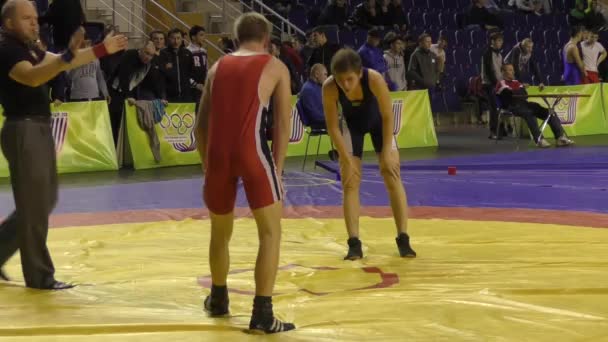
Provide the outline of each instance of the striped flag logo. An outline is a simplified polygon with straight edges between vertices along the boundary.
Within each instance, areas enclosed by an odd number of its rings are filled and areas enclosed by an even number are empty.
[[[58,113],[53,113],[51,120],[51,126],[52,134],[54,141],[56,153],[60,153],[64,144],[66,138],[68,127],[68,113],[64,112],[60,112]]]
[[[298,143],[303,140],[304,130],[304,125],[301,119],[299,111],[297,110],[297,106],[294,106],[292,110],[292,128],[289,142],[292,143]]]
[[[402,127],[402,118],[403,104],[403,100],[395,100],[392,105],[392,109],[394,114],[394,127],[393,134],[398,136],[400,132]]]

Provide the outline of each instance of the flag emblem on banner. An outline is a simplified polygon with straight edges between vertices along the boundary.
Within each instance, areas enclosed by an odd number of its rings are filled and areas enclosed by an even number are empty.
[[[68,127],[68,113],[64,112],[60,112],[58,113],[53,113],[51,120],[51,126],[52,134],[54,141],[56,153],[60,153],[64,144],[66,138]]]
[[[392,106],[393,111],[394,115],[394,125],[393,134],[398,136],[401,130],[402,122],[403,100],[394,100]]]

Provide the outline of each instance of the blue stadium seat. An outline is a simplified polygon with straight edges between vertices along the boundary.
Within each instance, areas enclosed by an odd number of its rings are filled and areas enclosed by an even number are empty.
[[[418,13],[410,12],[407,17],[408,19],[409,24],[411,28],[424,28],[424,23],[423,16]]]
[[[483,50],[480,48],[474,48],[469,51],[469,64],[471,64],[476,65],[481,63],[481,57],[483,53]]]
[[[536,46],[541,47],[541,48],[545,46],[545,43],[543,35],[544,33],[542,30],[538,29],[535,30],[530,32],[530,36]]]
[[[451,29],[441,29],[439,33],[440,35],[445,36],[448,42],[448,45],[455,46],[457,46],[456,33],[458,31]]]
[[[526,30],[527,29],[522,29],[515,32],[516,42],[519,43],[524,39],[530,37],[530,31]]]
[[[477,47],[481,47],[486,45],[487,43],[487,34],[485,30],[472,30],[470,32],[471,46]]]
[[[289,14],[289,21],[291,22],[299,28],[303,30],[308,30],[307,11],[305,8],[299,7],[294,6],[291,10]]]
[[[471,39],[470,32],[465,30],[457,30],[455,34],[455,42],[459,47],[468,48],[471,46]]]
[[[442,28],[453,29],[457,29],[458,27],[454,18],[455,14],[451,12],[443,12],[438,15],[439,20],[439,23]]]
[[[469,60],[468,53],[468,49],[467,49],[460,47],[456,47],[453,49],[452,56],[452,61],[455,65],[462,64],[471,64]]]
[[[544,31],[543,35],[543,39],[545,43],[545,46],[550,47],[558,46],[559,45],[559,41],[557,33],[557,30],[552,29],[548,29]]]
[[[423,14],[423,21],[426,28],[431,29],[440,27],[438,16],[434,13],[427,12]]]
[[[570,34],[568,29],[560,29],[557,33],[558,37],[558,41],[557,45],[560,47],[562,47],[567,43],[570,38]]]

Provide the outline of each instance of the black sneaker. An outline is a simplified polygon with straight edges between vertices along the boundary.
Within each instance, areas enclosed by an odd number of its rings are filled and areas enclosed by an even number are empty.
[[[344,260],[354,260],[361,259],[363,258],[362,247],[361,241],[357,238],[349,238],[347,241],[349,247],[347,255],[344,258]]]
[[[294,330],[296,328],[293,323],[289,323],[283,322],[273,317],[269,318],[271,319],[257,321],[253,316],[252,318],[247,333],[258,335],[272,334]]]
[[[229,301],[227,296],[224,298],[214,298],[210,295],[205,298],[204,304],[204,308],[207,313],[212,317],[223,317],[229,315]]]
[[[401,233],[396,239],[397,246],[401,257],[414,258],[416,257],[416,252],[411,248],[410,243],[410,237],[405,233]]]

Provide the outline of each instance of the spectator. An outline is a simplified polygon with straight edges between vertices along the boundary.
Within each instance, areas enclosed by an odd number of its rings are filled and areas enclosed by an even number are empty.
[[[225,54],[229,54],[235,51],[237,49],[233,40],[227,37],[223,37],[219,39],[219,44]]]
[[[300,80],[297,74],[295,67],[291,61],[287,56],[281,54],[281,41],[277,38],[273,38],[269,47],[269,53],[278,59],[282,61],[289,70],[291,85],[291,91],[293,95],[299,93],[301,85]]]
[[[484,125],[488,123],[488,118],[489,114],[488,107],[488,102],[487,97],[483,88],[482,80],[480,76],[469,77],[469,80],[467,94],[469,100],[473,102],[476,108],[477,124]]]
[[[467,25],[478,25],[487,30],[497,28],[501,28],[504,26],[502,21],[500,17],[496,14],[492,14],[485,6],[486,0],[472,0],[472,6],[471,4],[466,20]]]
[[[446,56],[446,54],[445,49],[446,49],[448,44],[447,41],[447,37],[443,36],[440,36],[436,44],[431,45],[430,49],[437,57],[438,62],[438,66],[440,74],[443,74],[445,70]]]
[[[393,29],[399,32],[406,32],[408,24],[407,21],[407,17],[403,8],[402,4],[402,0],[392,0],[389,6],[390,21],[389,22]]]
[[[318,22],[319,25],[335,25],[343,27],[347,24],[348,20],[348,6],[346,0],[329,0],[328,3],[321,13]]]
[[[196,106],[196,110],[198,113],[198,107],[203,90],[203,86],[207,78],[208,64],[208,56],[207,51],[204,47],[205,39],[205,29],[201,26],[195,25],[189,30],[189,35],[191,43],[188,48],[192,55],[193,61],[193,79],[195,83],[194,95],[194,99]]]
[[[437,56],[430,50],[432,43],[431,35],[423,34],[419,38],[419,46],[412,55],[408,67],[407,78],[410,85],[410,89],[433,89],[438,85],[439,79],[439,72],[437,60]]]
[[[503,58],[501,54],[502,45],[504,41],[502,33],[496,32],[490,36],[490,45],[482,55],[481,66],[481,74],[482,82],[486,97],[488,101],[490,112],[490,122],[489,126],[491,132],[489,138],[492,139],[497,139],[498,117],[497,106],[495,92],[495,87],[498,82],[502,80],[502,74],[501,70],[503,62]]]
[[[515,4],[517,9],[522,12],[528,14],[530,14],[541,15],[543,11],[543,5],[542,1],[536,0],[517,0]]]
[[[545,148],[551,146],[542,136],[538,124],[537,118],[544,120],[548,117],[549,113],[548,109],[543,107],[537,103],[532,103],[518,97],[514,97],[514,95],[524,96],[528,94],[521,83],[514,79],[514,67],[510,64],[504,64],[502,67],[503,80],[499,81],[496,86],[496,93],[500,99],[502,107],[507,109],[517,115],[522,117],[526,121],[534,140],[539,147]],[[568,138],[564,132],[559,119],[553,115],[549,120],[549,125],[556,139],[557,146],[567,146],[573,144],[573,141]]]
[[[52,51],[61,51],[67,48],[72,35],[79,27],[84,26],[86,20],[80,0],[54,0],[50,5],[48,10],[44,15],[39,18],[40,25],[47,24],[52,28],[53,36]]]
[[[586,40],[580,44],[584,64],[586,72],[586,76],[583,77],[582,83],[584,84],[599,83],[600,81],[598,70],[598,65],[606,59],[607,53],[602,44],[597,41],[599,36],[597,31],[591,31]]]
[[[154,59],[159,58],[156,54],[156,47],[153,41],[149,40],[138,50],[132,49],[125,52],[111,80],[109,80],[111,101],[110,104],[110,111],[111,121],[115,142],[118,142],[118,135],[124,107],[124,103],[127,98],[130,104],[134,104],[136,100],[150,100],[161,99],[166,100],[166,93],[165,78]]]
[[[383,24],[377,14],[376,4],[375,0],[365,0],[357,6],[356,6],[349,20],[352,25],[367,30],[372,28],[376,26],[382,26]]]
[[[281,49],[281,54],[288,58],[294,66],[297,74],[298,78],[301,79],[304,72],[304,63],[302,58],[300,54],[301,48],[299,41],[295,37],[291,37],[291,39],[282,42]]]
[[[387,68],[383,55],[383,51],[380,47],[382,40],[382,32],[378,29],[374,28],[368,31],[366,43],[362,45],[358,51],[358,53],[361,58],[363,67],[375,70],[384,75],[386,74]]]
[[[178,29],[173,29],[168,33],[169,46],[161,51],[159,58],[160,69],[164,73],[166,80],[167,99],[171,102],[186,103],[194,101],[193,90],[196,85],[194,71],[194,63],[192,53],[183,46],[183,32]]]
[[[315,64],[323,64],[329,72],[330,70],[331,60],[340,47],[338,45],[329,43],[327,39],[326,35],[324,31],[321,27],[317,27],[312,31],[311,35],[311,39],[314,49],[307,63],[309,69]]]
[[[303,112],[299,114],[303,117],[303,122],[307,122],[312,128],[325,128],[325,118],[323,110],[322,95],[322,86],[328,76],[328,72],[324,65],[320,64],[315,64],[311,69],[310,78],[305,82],[299,95],[299,101]]]
[[[571,26],[575,26],[584,25],[585,21],[585,0],[576,0],[575,2],[575,6],[569,13],[568,18],[568,22],[569,22]]]
[[[403,38],[392,31],[385,36],[385,41],[390,47],[384,54],[384,58],[388,69],[387,72],[387,79],[390,91],[403,91],[407,90],[406,72],[406,68],[403,57],[403,51],[404,45]]]
[[[391,27],[393,26],[391,21],[392,19],[392,13],[391,15],[389,6],[391,2],[391,0],[380,0],[376,1],[376,13],[377,19],[381,24],[382,26]]]
[[[411,59],[411,57],[414,52],[418,47],[418,44],[412,35],[405,35],[404,37],[404,41],[405,45],[403,54],[404,58],[404,64],[406,68],[408,67]]]
[[[166,48],[166,36],[164,32],[157,30],[156,31],[152,31],[149,35],[150,40],[152,41],[155,47],[156,51],[156,55],[160,55],[161,51]]]
[[[515,74],[515,78],[525,83],[531,83],[531,76],[535,76],[535,80],[539,80],[540,86],[545,86],[543,84],[539,67],[533,52],[533,42],[529,37],[514,46],[511,51],[507,54],[504,60],[504,64],[511,64],[514,66]]]
[[[70,101],[81,101],[100,100],[104,99],[110,103],[110,99],[108,91],[106,81],[102,72],[99,60],[95,60],[87,64],[71,70],[67,72],[67,80],[69,85],[70,95],[69,97]],[[81,49],[89,47],[92,45],[90,40],[85,40],[82,44]]]
[[[601,11],[600,5],[597,0],[590,0],[587,10],[586,9],[584,19],[585,27],[590,31],[594,30],[598,30],[602,29],[605,25],[605,19]]]
[[[585,29],[581,26],[576,26],[571,28],[571,39],[566,44],[563,49],[563,57],[564,69],[563,79],[566,85],[576,85],[581,84],[584,77],[587,77],[587,73],[577,44],[582,41],[585,34]]]

